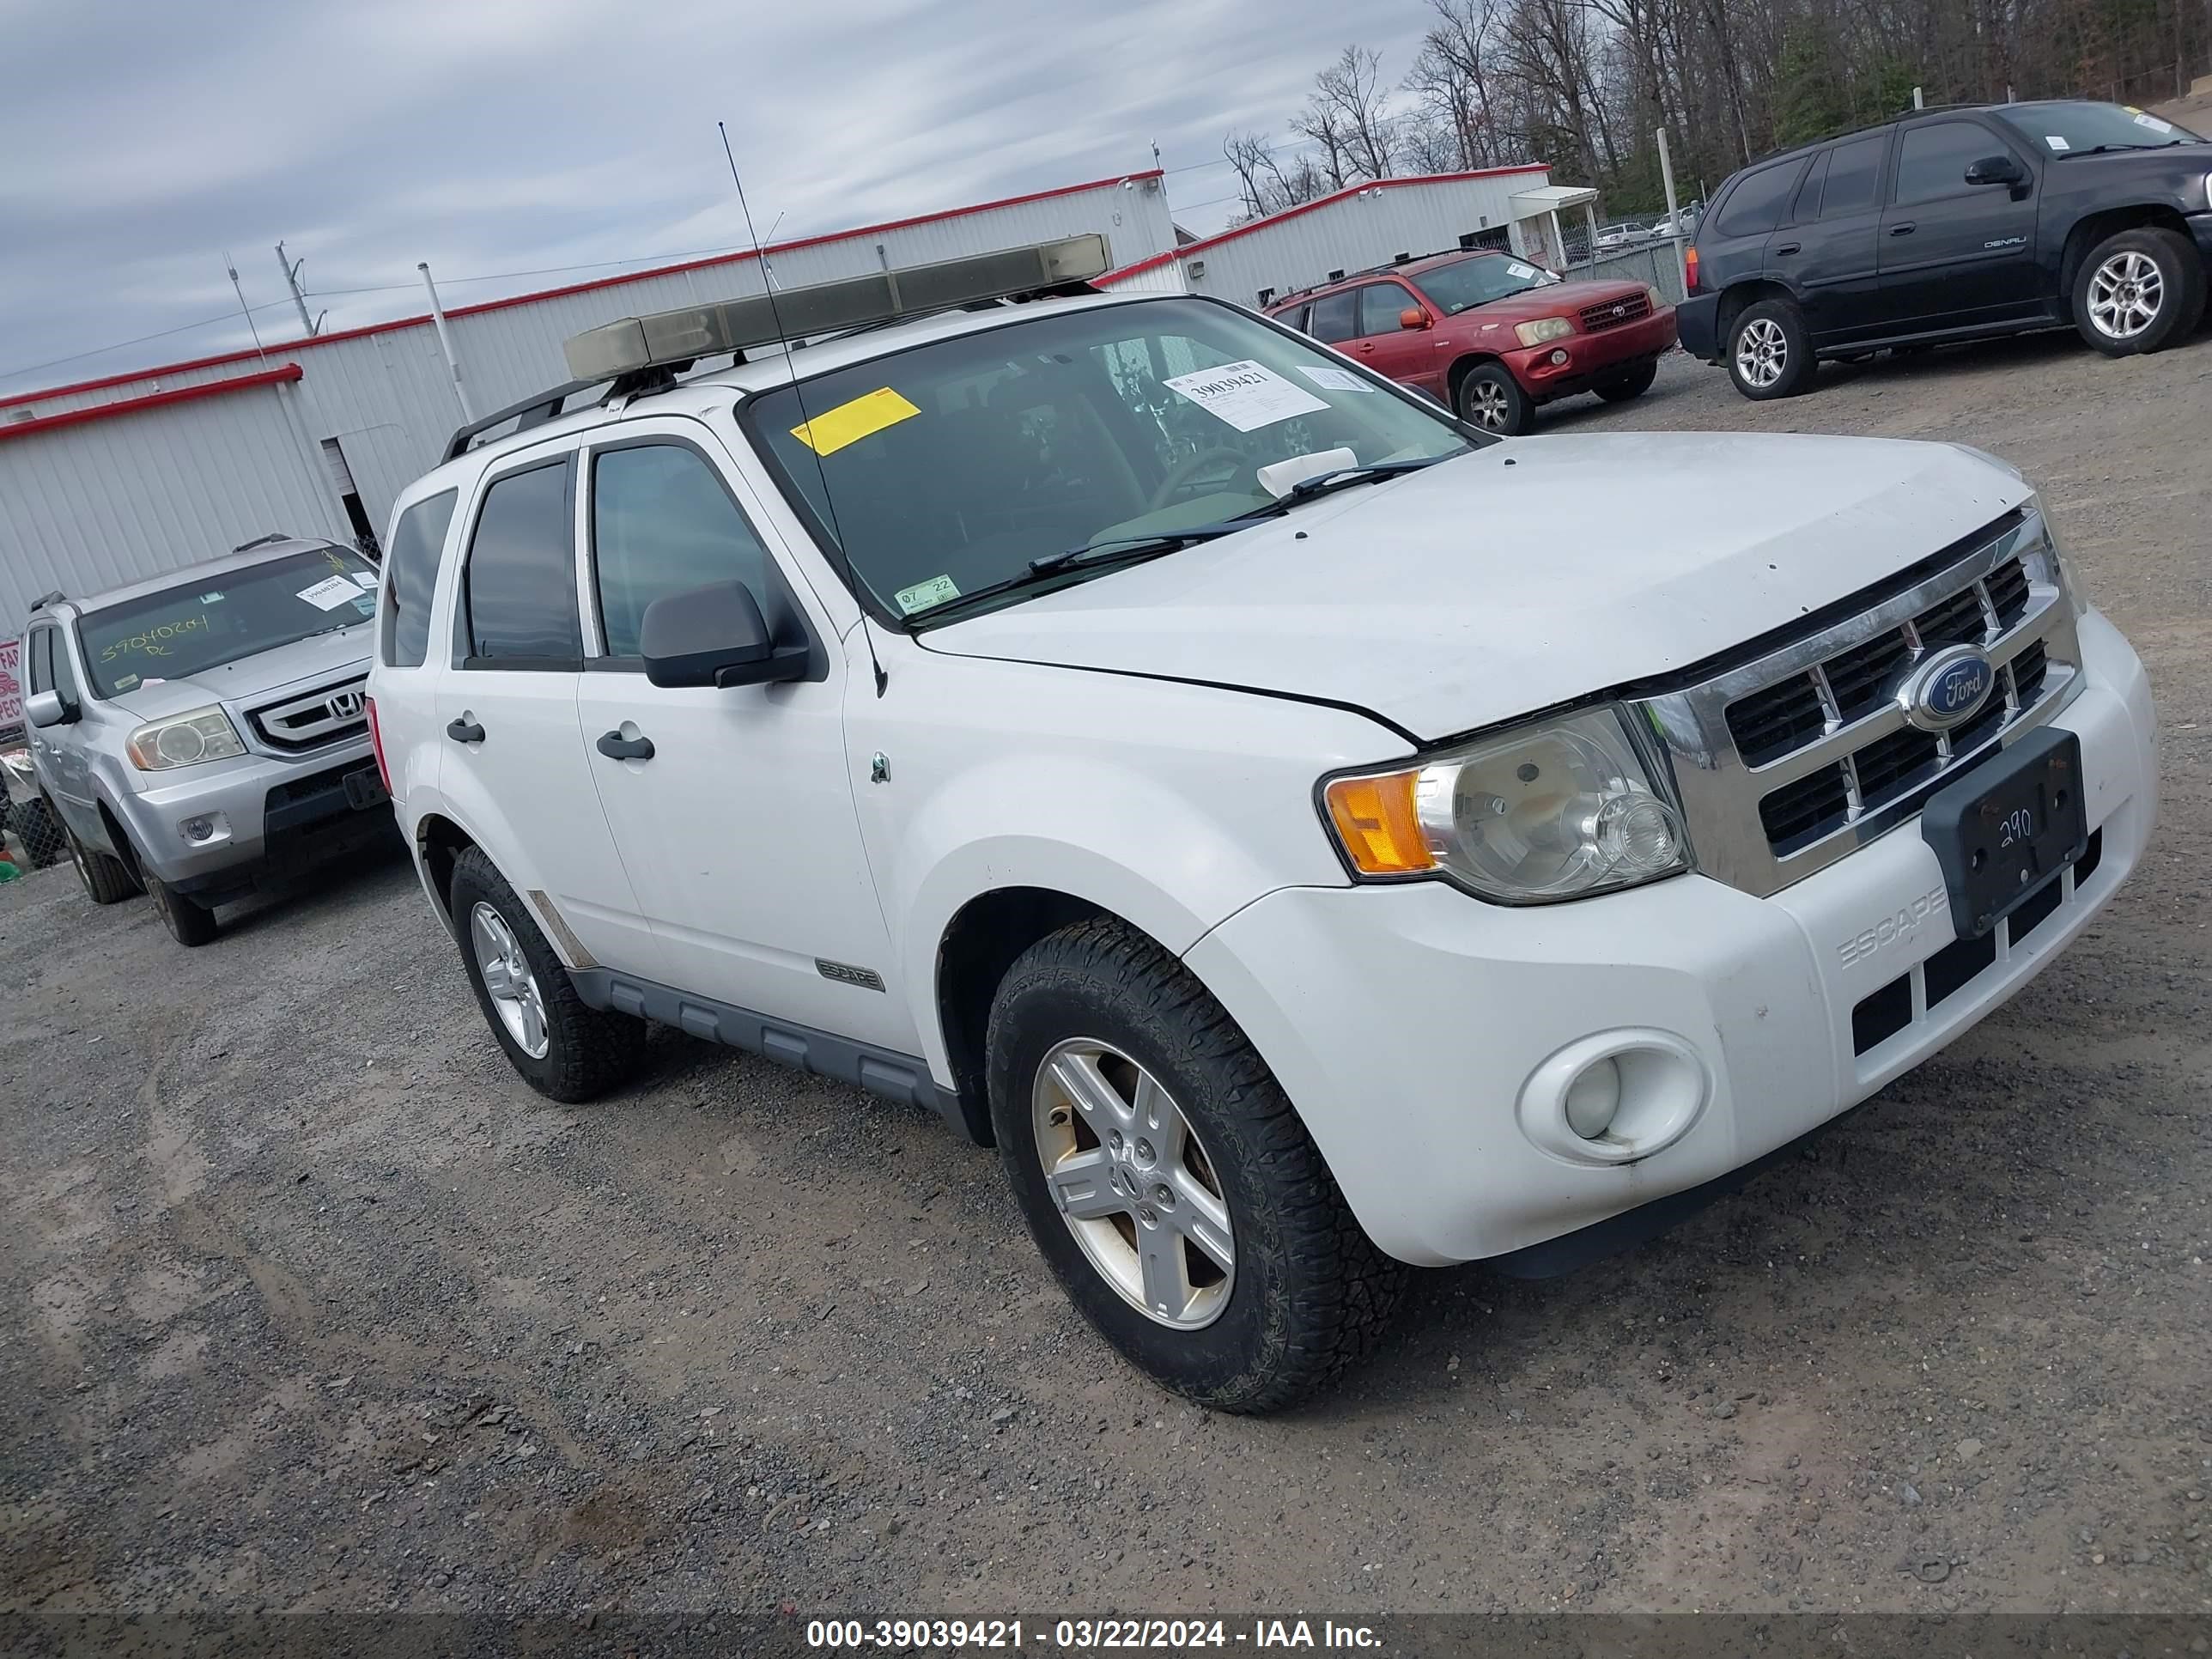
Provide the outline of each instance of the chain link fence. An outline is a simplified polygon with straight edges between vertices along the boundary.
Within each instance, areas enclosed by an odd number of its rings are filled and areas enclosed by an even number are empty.
[[[68,857],[67,842],[58,822],[40,794],[33,776],[28,751],[20,738],[0,733],[0,860],[20,874],[58,864]]]

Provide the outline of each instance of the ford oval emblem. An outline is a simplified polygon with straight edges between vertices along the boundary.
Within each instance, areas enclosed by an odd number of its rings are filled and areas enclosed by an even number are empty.
[[[1985,705],[1997,688],[1997,666],[1978,647],[1954,646],[1934,652],[1909,674],[1899,691],[1899,702],[1910,723],[1925,731],[1947,732],[1975,716]]]

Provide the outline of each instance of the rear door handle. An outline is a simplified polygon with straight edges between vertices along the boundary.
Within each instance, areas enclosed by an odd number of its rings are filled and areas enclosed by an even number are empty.
[[[624,738],[618,730],[605,732],[596,740],[596,747],[601,754],[613,759],[645,761],[653,758],[655,753],[655,746],[650,739],[641,736],[634,739]]]
[[[1913,234],[1917,228],[1917,222],[1906,222],[1889,227],[1888,234],[1893,236],[1900,236]]]
[[[1790,242],[1780,246],[1775,249],[1776,255],[1784,257],[1795,255],[1801,252],[1801,243]]]
[[[449,722],[446,732],[451,739],[465,744],[478,744],[483,741],[486,734],[483,726],[469,720],[458,717]]]

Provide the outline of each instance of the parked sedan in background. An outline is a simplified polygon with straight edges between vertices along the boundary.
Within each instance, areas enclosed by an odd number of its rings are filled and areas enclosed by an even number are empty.
[[[1648,284],[1613,281],[1563,282],[1547,270],[1504,252],[1485,250],[1431,256],[1366,272],[1284,297],[1267,312],[1409,387],[1426,392],[1488,432],[1510,434],[1527,431],[1537,405],[1587,391],[1614,403],[1638,397],[1653,383],[1658,358],[1676,342],[1674,309]]]

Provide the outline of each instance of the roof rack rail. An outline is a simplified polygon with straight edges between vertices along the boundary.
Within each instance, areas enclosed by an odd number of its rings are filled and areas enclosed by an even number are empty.
[[[64,601],[67,596],[62,590],[54,590],[33,601],[28,607],[29,611],[35,612],[44,610],[54,604]]]
[[[261,546],[296,539],[290,533],[271,532],[236,545],[231,550],[234,553],[242,553]]]
[[[467,452],[473,439],[497,426],[514,420],[516,434],[562,416],[570,398],[605,388],[603,401],[665,389],[676,384],[676,375],[693,366],[690,361],[657,366],[648,371],[634,371],[596,378],[575,380],[537,393],[456,428],[446,447],[441,461],[451,462]]]

